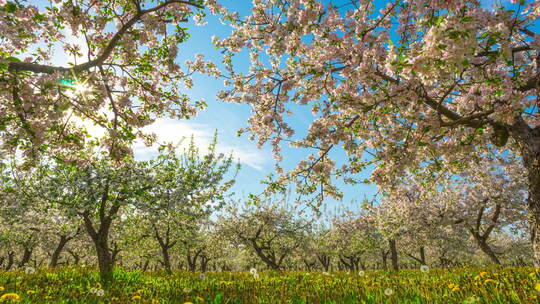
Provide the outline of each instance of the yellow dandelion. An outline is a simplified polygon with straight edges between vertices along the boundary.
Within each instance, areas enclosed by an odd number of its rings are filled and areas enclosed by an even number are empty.
[[[136,293],[141,294],[145,293],[144,292],[144,290],[142,289],[140,289],[136,291]]]
[[[479,280],[482,278],[478,275],[474,277],[475,280]]]
[[[485,284],[492,283],[496,283],[498,282],[492,279],[486,279],[484,283]]]
[[[452,283],[451,282],[448,286],[448,288],[452,289],[452,288],[456,287],[456,285]]]
[[[153,299],[152,302],[152,304],[157,304],[160,302],[156,299]]]
[[[184,302],[184,304],[194,304],[191,302]]]
[[[453,292],[459,291],[460,290],[459,286],[457,286],[453,288],[452,291]]]
[[[535,285],[535,289],[538,291],[540,291],[540,283],[536,283]]]
[[[132,300],[141,300],[141,296],[137,295],[134,295],[132,298]]]
[[[12,300],[15,301],[20,299],[20,296],[18,294],[14,293],[6,293],[0,297],[0,301]]]
[[[487,276],[487,272],[481,272],[480,275],[481,278],[485,278],[483,277]]]
[[[37,292],[34,290],[28,290],[26,293],[29,295],[35,294]]]

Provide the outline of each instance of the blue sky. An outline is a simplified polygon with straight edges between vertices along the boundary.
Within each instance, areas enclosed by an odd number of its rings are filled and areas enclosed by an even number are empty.
[[[193,130],[203,136],[202,144],[206,143],[216,128],[218,131],[220,151],[231,151],[241,158],[242,168],[238,175],[237,182],[233,190],[240,195],[246,195],[250,193],[260,193],[265,187],[259,182],[273,171],[274,161],[272,157],[271,149],[268,145],[258,149],[255,142],[250,141],[246,135],[239,138],[235,135],[237,130],[246,126],[251,111],[249,106],[227,103],[217,100],[215,96],[219,90],[223,89],[223,80],[217,80],[203,75],[194,76],[194,86],[188,93],[194,100],[204,98],[208,104],[208,108],[200,112],[198,116],[188,121],[178,122],[181,129],[178,134],[185,134]],[[211,36],[227,37],[231,30],[230,26],[221,24],[217,18],[209,14],[207,18],[208,24],[204,26],[195,26],[192,21],[189,25],[190,40],[180,47],[178,60],[181,62],[193,58],[195,54],[201,53],[215,62],[221,62],[222,55],[211,43]],[[376,192],[376,187],[362,185],[353,187],[340,183],[345,195],[343,201],[361,200],[366,196],[370,199]],[[297,161],[304,158],[307,154],[305,150],[293,148],[284,145],[283,150],[284,160],[282,165],[286,168],[293,168]],[[246,15],[250,12],[251,0],[221,0],[222,4],[229,9],[237,11],[242,15]],[[308,128],[311,114],[306,114],[310,110],[304,109],[305,113],[296,112],[292,125],[301,135]],[[248,58],[244,56],[244,61],[235,61],[235,65],[245,71],[249,65]]]

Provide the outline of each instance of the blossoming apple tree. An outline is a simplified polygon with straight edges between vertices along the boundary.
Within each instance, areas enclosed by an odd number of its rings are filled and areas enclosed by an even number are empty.
[[[235,30],[230,36],[215,42],[228,52],[225,58],[231,77],[228,89],[220,93],[220,97],[228,101],[249,104],[253,110],[247,130],[262,144],[270,142],[279,160],[282,142],[287,141],[296,146],[308,148],[312,153],[292,170],[281,174],[281,182],[298,181],[306,190],[339,196],[332,182],[333,175],[356,174],[371,162],[377,165],[371,179],[382,186],[395,176],[423,164],[439,170],[475,151],[488,151],[497,146],[509,148],[520,156],[525,170],[524,180],[528,182],[528,212],[536,264],[540,264],[540,132],[537,104],[538,97],[540,45],[536,27],[540,13],[540,2],[513,1],[512,8],[483,8],[479,0],[461,0],[449,1],[427,0],[391,1],[381,9],[376,1],[261,0],[255,1],[250,15],[244,18],[229,18]],[[295,137],[298,125],[291,124],[293,111],[310,110],[316,115],[306,131]],[[233,65],[232,55],[246,49],[252,54],[250,71],[241,71]],[[348,157],[341,167],[330,151],[342,146]],[[219,13],[226,10],[217,6]]]
[[[227,197],[228,190],[234,183],[234,178],[240,167],[239,163],[236,168],[236,173],[228,171],[233,164],[232,155],[228,156],[216,152],[217,138],[216,132],[206,154],[202,155],[192,139],[179,157],[175,149],[164,150],[157,158],[148,163],[154,174],[153,186],[145,197],[140,208],[144,212],[144,217],[150,228],[148,232],[158,244],[161,250],[163,266],[167,271],[171,271],[170,250],[180,243],[184,243],[187,251],[195,247],[201,247],[194,259],[188,257],[188,265],[195,267],[196,258],[202,253],[206,246],[203,242],[199,242],[195,236],[214,209],[219,209]]]
[[[108,149],[113,157],[129,153],[131,141],[138,137],[150,143],[154,137],[141,133],[140,128],[152,123],[155,119],[165,115],[175,118],[191,117],[204,102],[192,102],[181,90],[182,83],[191,87],[191,67],[183,71],[175,60],[181,44],[189,37],[184,25],[192,15],[200,24],[204,20],[201,10],[204,6],[202,0],[176,0],[154,1],[137,0],[105,1],[68,1],[56,0],[39,2],[31,1],[0,1],[0,133],[2,151],[22,150],[26,156],[35,156],[44,151],[53,152],[64,149],[78,148],[88,140],[86,127],[93,124],[105,129],[105,135],[99,141],[102,146]],[[209,67],[196,61],[199,69]]]

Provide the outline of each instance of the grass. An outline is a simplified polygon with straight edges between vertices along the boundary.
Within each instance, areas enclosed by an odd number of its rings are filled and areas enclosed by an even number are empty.
[[[540,299],[540,292],[534,288],[540,289],[540,269],[527,267],[431,269],[428,273],[423,273],[419,270],[403,270],[396,272],[374,270],[366,271],[364,275],[346,272],[275,272],[269,271],[259,272],[259,278],[255,279],[249,272],[225,272],[201,274],[179,271],[173,273],[129,271],[119,269],[115,271],[115,281],[108,290],[102,290],[97,272],[92,269],[67,267],[59,269],[38,269],[34,274],[27,274],[22,271],[8,271],[0,272],[0,300],[5,294],[3,302],[36,303],[181,303],[190,302],[194,304],[203,303],[311,303],[446,303],[538,303]]]

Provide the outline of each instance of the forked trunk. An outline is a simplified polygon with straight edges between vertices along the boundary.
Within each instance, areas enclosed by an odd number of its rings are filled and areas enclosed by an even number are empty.
[[[475,242],[476,240],[477,244],[483,253],[495,264],[500,265],[501,263],[500,261],[491,247],[487,242],[487,240],[480,235],[478,234],[474,234]]]
[[[94,244],[98,259],[98,265],[100,273],[100,279],[103,286],[106,287],[113,281],[113,274],[114,262],[108,242],[109,232],[111,224],[111,218],[109,217],[100,220],[99,230],[95,228],[87,212],[82,219],[84,219],[85,227]]]
[[[391,239],[390,241],[389,239],[389,245],[391,256],[392,268],[393,270],[397,270],[399,269],[398,264],[398,255],[397,250],[396,243],[395,239]]]

